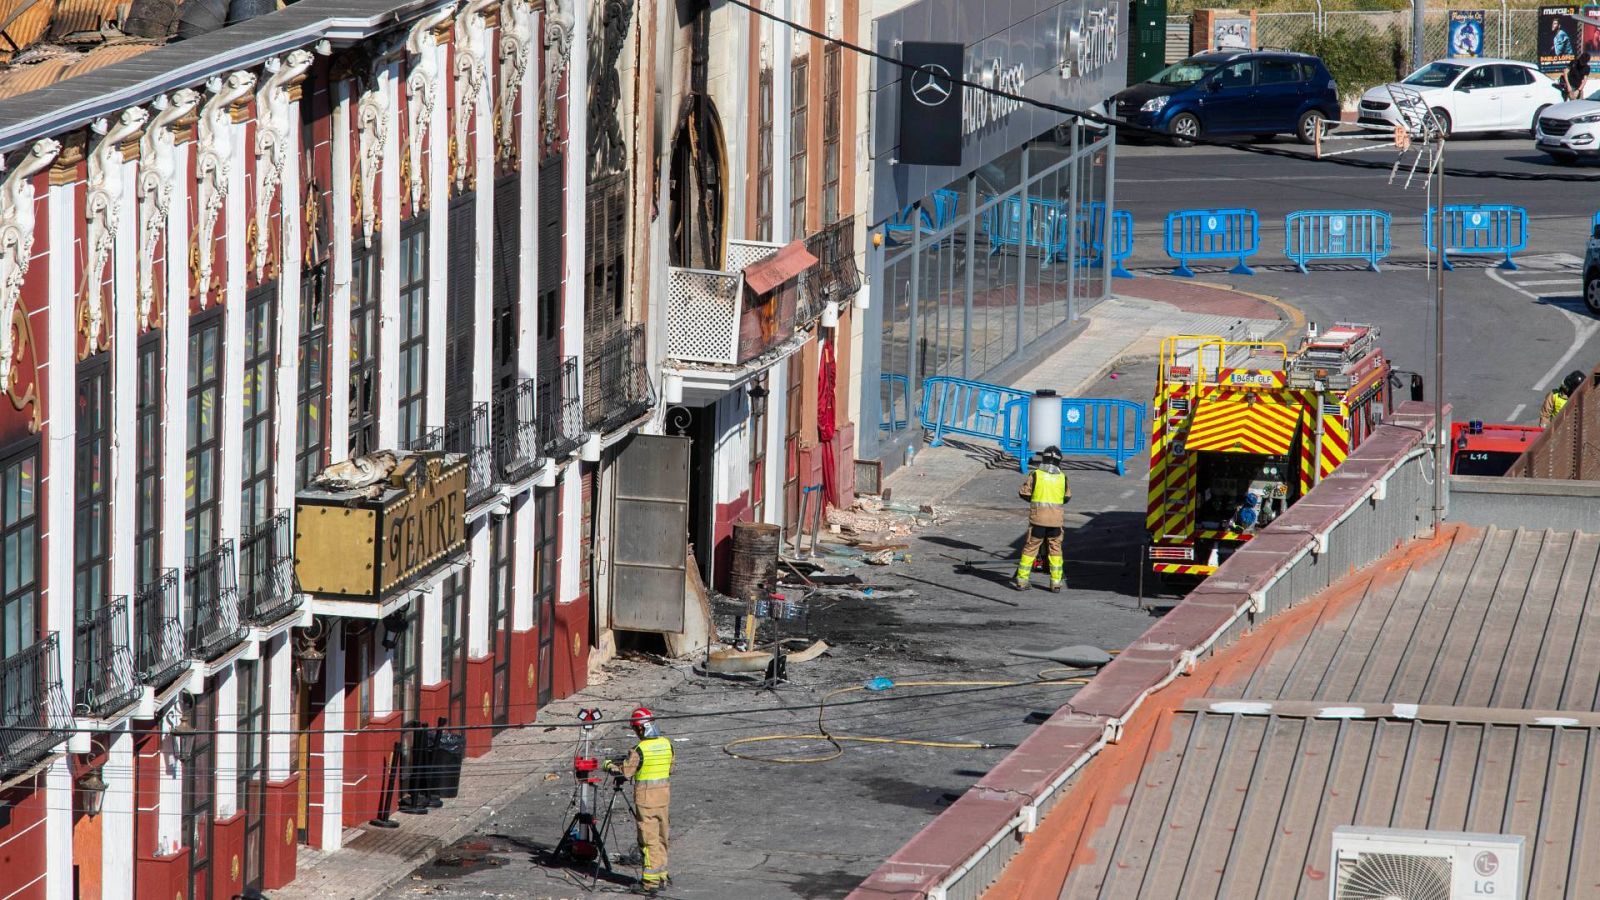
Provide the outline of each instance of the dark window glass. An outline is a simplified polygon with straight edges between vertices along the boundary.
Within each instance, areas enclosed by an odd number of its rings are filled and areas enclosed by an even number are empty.
[[[146,338],[138,348],[136,418],[137,437],[136,462],[135,529],[136,581],[139,586],[155,582],[160,567],[161,539],[163,444],[162,417],[162,343],[159,335]]]
[[[276,359],[276,301],[277,287],[275,283],[255,289],[248,298],[245,315],[244,369],[242,386],[243,424],[241,502],[241,532],[247,532],[267,517],[272,500],[274,387],[273,376]]]
[[[1490,88],[1495,86],[1494,67],[1488,66],[1482,66],[1467,73],[1457,84],[1457,89],[1469,88],[1474,89]]]
[[[1247,87],[1253,85],[1253,63],[1249,61],[1245,61],[1225,66],[1219,70],[1216,80],[1221,88],[1232,88]]]
[[[1258,66],[1259,80],[1262,85],[1293,83],[1300,80],[1300,66],[1291,60],[1281,59],[1264,59],[1259,61]]]
[[[378,266],[376,250],[357,246],[354,253],[350,305],[349,426],[349,457],[365,455],[376,449],[379,363],[378,346]]]
[[[104,604],[107,587],[110,531],[109,491],[110,487],[110,425],[111,407],[109,355],[101,353],[78,365],[76,393],[76,446],[74,504],[74,608],[78,621],[84,621]]]
[[[821,225],[829,225],[839,219],[840,190],[842,107],[841,100],[842,78],[841,52],[837,45],[829,45],[824,52],[824,89],[823,126],[824,130]]]
[[[790,77],[790,146],[789,150],[790,168],[790,239],[798,239],[806,236],[807,163],[806,159],[808,98],[808,59],[802,57],[792,63]]]
[[[300,302],[300,342],[298,384],[298,413],[296,457],[297,488],[303,488],[326,464],[326,376],[328,357],[326,266],[324,262],[305,271],[302,280]]]
[[[757,103],[758,128],[757,147],[756,216],[756,239],[766,241],[773,240],[773,188],[774,168],[773,164],[774,96],[773,73],[771,69],[762,69],[759,76]]]
[[[0,658],[10,657],[34,643],[38,636],[40,611],[38,599],[39,559],[39,513],[37,443],[26,449],[0,457],[0,614]]]
[[[220,456],[221,376],[223,355],[221,310],[217,311],[191,323],[188,353],[187,427],[185,486],[185,556],[190,561],[215,548],[218,537],[218,487]]]
[[[401,447],[409,447],[421,437],[424,430],[427,391],[426,380],[426,352],[427,240],[426,219],[412,219],[401,239],[400,316],[399,370],[398,442]]]

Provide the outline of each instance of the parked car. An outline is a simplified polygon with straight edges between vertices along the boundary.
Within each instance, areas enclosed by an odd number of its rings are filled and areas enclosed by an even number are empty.
[[[1541,111],[1535,132],[1535,148],[1549,155],[1558,162],[1566,164],[1574,163],[1581,159],[1600,157],[1600,101],[1581,99],[1556,104]]]
[[[1163,70],[1145,82],[1131,86],[1113,97],[1110,105],[1117,118],[1170,135],[1173,142],[1182,146],[1196,136],[1254,135],[1264,137],[1291,133],[1304,143],[1312,142],[1322,119],[1339,117],[1337,86],[1323,61],[1314,56],[1292,52],[1223,50],[1196,54]]]
[[[1592,227],[1591,237],[1587,242],[1584,263],[1583,297],[1586,304],[1591,312],[1600,315],[1600,223]]]
[[[1476,60],[1438,60],[1420,68],[1399,83],[1420,95],[1420,102],[1432,110],[1444,135],[1512,130],[1532,132],[1542,111],[1563,100],[1559,87],[1530,63],[1501,59]],[[1390,91],[1391,85],[1380,85],[1365,92],[1359,104],[1359,122],[1375,125],[1396,125],[1405,123],[1395,104],[1402,91]]]

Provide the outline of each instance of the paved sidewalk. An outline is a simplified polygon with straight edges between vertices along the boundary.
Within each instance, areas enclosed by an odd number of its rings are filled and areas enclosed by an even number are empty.
[[[1013,386],[1029,390],[1052,388],[1064,396],[1094,396],[1104,393],[1102,382],[1121,359],[1157,355],[1162,338],[1175,334],[1217,334],[1235,340],[1267,338],[1301,326],[1300,314],[1282,301],[1204,282],[1145,276],[1118,283],[1118,293],[1085,313],[1088,325],[1084,331],[1014,380]],[[943,447],[920,449],[910,466],[901,467],[885,480],[895,502],[916,505],[943,503],[975,476],[998,462],[994,449],[948,440]]]

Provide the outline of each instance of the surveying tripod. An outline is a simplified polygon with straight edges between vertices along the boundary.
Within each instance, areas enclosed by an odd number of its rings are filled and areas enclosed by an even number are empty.
[[[597,882],[602,870],[608,875],[616,875],[607,841],[613,834],[613,816],[616,800],[620,796],[628,812],[637,820],[637,810],[624,791],[625,779],[621,775],[604,775],[599,758],[593,755],[591,731],[600,717],[599,709],[581,709],[578,714],[582,723],[578,747],[574,757],[575,788],[570,807],[573,812],[552,854],[552,862],[561,865],[591,865]],[[604,777],[611,777],[613,790],[602,812],[597,813],[596,791]]]

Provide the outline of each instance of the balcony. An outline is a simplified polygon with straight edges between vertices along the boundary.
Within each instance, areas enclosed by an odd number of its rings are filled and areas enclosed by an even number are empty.
[[[164,569],[155,581],[141,587],[135,599],[135,623],[136,631],[135,665],[140,681],[161,690],[186,669],[188,648],[179,612],[178,569]]]
[[[520,379],[516,385],[504,391],[496,398],[493,422],[494,438],[494,470],[498,480],[509,483],[521,482],[533,474],[538,456],[537,424],[535,402],[537,385],[533,378]]]
[[[815,264],[815,258],[798,242],[787,245],[748,241],[728,241],[727,272],[669,267],[667,358],[678,362],[724,366],[746,366],[791,341],[798,329],[811,320],[800,315],[799,279]]]
[[[188,644],[190,652],[197,658],[213,660],[239,644],[246,637],[246,630],[241,614],[233,541],[229,540],[221,543],[216,549],[191,561],[185,572],[185,593],[187,602]]]
[[[843,303],[852,298],[861,287],[861,278],[854,253],[855,227],[854,217],[845,217],[821,229],[806,239],[806,247],[818,261],[816,267],[802,275],[802,292],[800,318],[806,322],[820,315],[827,302]]]
[[[537,386],[537,437],[539,453],[546,458],[560,459],[575,451],[583,441],[583,416],[576,357],[567,357],[561,360],[559,369],[541,374]]]
[[[650,410],[654,404],[645,357],[645,338],[643,326],[635,324],[621,327],[598,343],[597,349],[585,359],[584,382],[584,425],[586,430],[603,434],[617,430]]]
[[[52,634],[0,662],[0,778],[17,774],[41,760],[68,738],[74,723],[60,672],[57,634]]]
[[[476,403],[468,413],[449,421],[442,427],[429,430],[407,448],[414,452],[442,452],[460,454],[466,458],[468,467],[467,500],[469,506],[475,506],[493,494],[494,476],[494,456],[490,433],[489,408],[488,403]]]
[[[136,677],[133,655],[128,645],[128,604],[125,596],[113,597],[74,630],[74,713],[79,717],[106,718],[137,700],[143,688]]]
[[[267,626],[279,621],[300,607],[300,595],[295,589],[293,578],[293,553],[289,511],[276,509],[271,515],[248,533],[239,547],[243,573],[241,586],[244,619],[252,625]]]

